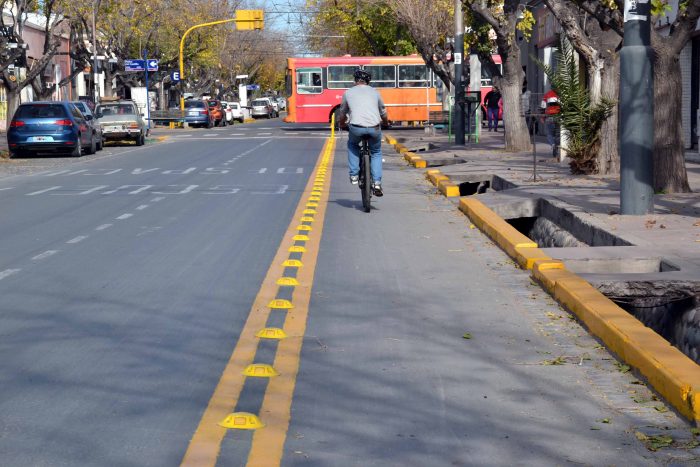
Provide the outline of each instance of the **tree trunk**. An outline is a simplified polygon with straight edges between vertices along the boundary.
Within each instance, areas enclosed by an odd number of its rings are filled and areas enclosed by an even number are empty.
[[[600,174],[618,174],[620,170],[620,162],[618,140],[618,106],[614,105],[611,115],[603,124],[600,131],[600,147],[597,158],[597,163]],[[601,88],[599,97],[606,97],[610,99],[617,100],[619,93],[619,54],[615,54],[603,61],[600,77]]]
[[[521,103],[522,84],[524,79],[524,73],[522,69],[520,57],[520,48],[516,45],[512,45],[507,49],[507,54],[501,53],[503,64],[503,76],[497,81],[501,90],[503,101],[503,120],[505,135],[505,150],[515,152],[528,151],[531,147],[530,136],[525,118],[522,114]]]
[[[19,96],[21,91],[22,90],[15,86],[13,89],[8,87],[6,97],[7,95],[7,109],[6,128],[10,128],[10,124],[19,105]]]
[[[654,67],[654,124],[655,130],[653,160],[654,166],[654,192],[671,193],[690,192],[685,163],[685,153],[682,132],[682,122],[680,113],[682,108],[682,93],[681,70],[678,54],[673,51],[660,36],[653,45],[655,54]]]

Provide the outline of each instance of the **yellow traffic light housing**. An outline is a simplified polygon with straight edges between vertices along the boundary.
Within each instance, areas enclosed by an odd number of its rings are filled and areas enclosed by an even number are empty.
[[[263,10],[236,10],[236,17],[235,21],[237,29],[242,30],[259,30],[264,28],[264,14]]]

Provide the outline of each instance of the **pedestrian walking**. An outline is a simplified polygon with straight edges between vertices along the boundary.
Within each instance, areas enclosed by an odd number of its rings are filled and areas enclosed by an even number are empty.
[[[498,131],[499,117],[501,94],[497,86],[494,86],[492,90],[487,93],[484,100],[484,104],[486,105],[488,126],[488,131]]]
[[[561,110],[559,97],[553,89],[544,94],[540,106],[544,115],[542,119],[545,126],[545,131],[548,143],[551,145],[553,157],[557,157],[558,141],[558,123],[557,118]]]
[[[523,84],[521,96],[521,107],[522,115],[525,117],[526,123],[531,134],[532,134],[531,109],[531,102],[530,104],[531,96],[531,91],[528,90],[527,85],[526,79]]]

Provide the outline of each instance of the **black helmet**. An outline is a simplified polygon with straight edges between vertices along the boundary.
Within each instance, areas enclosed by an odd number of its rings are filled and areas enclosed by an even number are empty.
[[[363,70],[358,68],[354,73],[354,78],[355,82],[359,81],[360,80],[364,81],[367,84],[369,84],[371,79],[371,75],[367,72]]]

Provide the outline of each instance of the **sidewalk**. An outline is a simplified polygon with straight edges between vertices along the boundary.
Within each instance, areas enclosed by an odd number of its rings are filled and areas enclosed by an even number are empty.
[[[700,193],[655,195],[655,214],[642,216],[619,216],[619,180],[617,176],[574,176],[569,173],[569,167],[552,158],[548,145],[537,143],[538,154],[504,152],[503,133],[482,133],[479,143],[468,143],[461,147],[449,143],[447,135],[428,136],[422,129],[397,128],[387,131],[388,138],[395,138],[399,149],[416,155],[413,164],[428,166],[423,171],[473,222],[523,267],[533,270],[533,278],[578,316],[591,331],[622,359],[631,365],[687,419],[700,421],[700,316],[695,309],[700,290]],[[687,166],[690,186],[700,191],[700,164],[688,161]],[[542,272],[551,269],[566,271],[553,273]],[[572,289],[566,290],[567,279],[571,281]],[[628,320],[632,314],[639,320]]]

